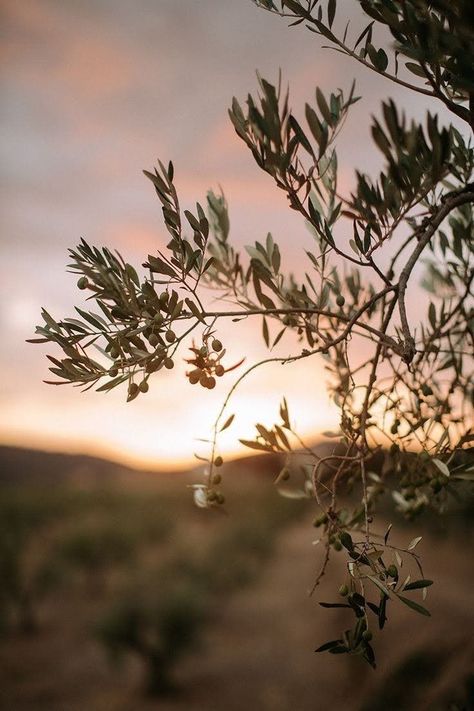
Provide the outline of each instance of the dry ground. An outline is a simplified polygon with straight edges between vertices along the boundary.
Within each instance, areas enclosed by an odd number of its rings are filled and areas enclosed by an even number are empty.
[[[374,641],[380,666],[375,673],[358,660],[313,653],[314,648],[345,628],[341,612],[321,610],[316,600],[332,599],[327,580],[323,582],[313,599],[307,596],[322,551],[312,546],[314,531],[306,519],[283,531],[276,552],[258,583],[224,602],[206,632],[202,645],[180,665],[177,675],[181,690],[176,696],[160,701],[144,698],[140,691],[140,668],[131,660],[118,672],[109,666],[101,648],[91,639],[90,630],[99,602],[77,593],[78,597],[57,596],[44,611],[45,625],[38,637],[15,636],[0,645],[0,707],[6,711],[242,711],[327,711],[429,710],[450,709],[449,700],[461,693],[467,676],[474,670],[474,614],[469,585],[472,581],[472,559],[466,547],[430,534],[419,546],[425,554],[425,575],[437,578],[426,602],[434,616],[427,619],[400,605],[393,605],[386,632]],[[404,542],[411,537],[411,530],[403,529]]]

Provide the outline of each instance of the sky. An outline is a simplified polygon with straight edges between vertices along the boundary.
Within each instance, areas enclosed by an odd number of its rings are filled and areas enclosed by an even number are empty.
[[[28,0],[1,0],[1,157],[0,330],[0,441],[7,444],[101,455],[139,466],[178,467],[191,463],[194,452],[206,453],[203,444],[234,376],[227,375],[213,392],[191,387],[184,376],[185,363],[180,361],[172,372],[157,373],[148,394],[127,405],[123,388],[105,394],[43,384],[48,377],[46,354],[55,350],[25,343],[33,334],[43,305],[57,318],[69,316],[80,301],[73,276],[66,273],[67,251],[83,237],[90,243],[118,249],[127,260],[139,267],[147,255],[167,244],[159,202],[141,170],[151,169],[157,159],[173,160],[181,202],[191,210],[197,201],[204,203],[207,189],[222,187],[229,202],[232,238],[239,248],[272,233],[291,269],[300,266],[311,235],[290,210],[269,176],[260,171],[232,128],[226,112],[234,95],[242,100],[257,88],[256,71],[276,83],[279,69],[290,86],[292,106],[301,111],[305,101],[314,101],[314,87],[349,89],[353,76],[363,100],[354,106],[349,125],[339,143],[342,184],[349,186],[354,165],[370,171],[380,167],[380,157],[370,149],[369,117],[387,95],[405,101],[406,90],[388,85],[337,53],[321,49],[321,41],[303,28],[288,28],[284,20],[256,8],[250,0]],[[326,394],[324,362],[312,359],[295,367],[276,365],[260,368],[238,389],[228,409],[236,414],[235,424],[221,437],[223,455],[242,454],[238,438],[252,438],[255,421],[270,425],[278,418],[278,405],[285,394],[300,431],[310,439],[337,423],[337,412]],[[266,355],[259,322],[225,325],[218,332],[228,351],[227,364],[246,358],[246,367]],[[410,96],[410,111],[423,113],[425,106]],[[283,341],[278,352],[287,356],[295,342]]]

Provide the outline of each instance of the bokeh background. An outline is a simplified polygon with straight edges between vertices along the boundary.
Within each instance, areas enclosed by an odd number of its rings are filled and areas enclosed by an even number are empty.
[[[428,517],[422,528],[393,517],[393,509],[383,505],[376,524],[381,534],[394,522],[393,543],[403,546],[422,532],[426,577],[437,577],[426,603],[434,615],[429,620],[398,604],[390,613],[389,630],[374,639],[380,666],[376,674],[358,659],[313,654],[314,649],[352,624],[345,610],[323,611],[317,601],[332,599],[346,573],[339,555],[315,596],[307,595],[325,554],[312,523],[315,513],[312,501],[279,497],[272,483],[284,462],[273,457],[241,457],[238,437],[251,438],[256,420],[271,425],[286,393],[294,423],[310,444],[338,420],[326,393],[324,363],[300,361],[296,367],[268,366],[255,372],[236,392],[228,412],[236,412],[235,424],[220,438],[227,503],[216,513],[194,507],[189,486],[196,482],[192,453],[200,449],[233,378],[224,377],[214,391],[193,390],[184,376],[185,363],[155,378],[148,394],[127,405],[124,390],[104,394],[47,386],[46,348],[29,345],[43,305],[58,318],[71,314],[80,301],[74,277],[66,273],[67,250],[81,239],[118,250],[136,266],[167,241],[155,192],[141,173],[159,158],[173,161],[182,205],[204,203],[207,189],[222,186],[229,202],[233,241],[242,248],[272,231],[289,269],[301,274],[310,235],[233,132],[226,112],[234,95],[242,100],[257,88],[256,70],[275,83],[280,69],[297,113],[314,97],[314,88],[348,90],[354,76],[362,96],[339,142],[341,190],[350,189],[355,165],[369,172],[380,168],[380,157],[371,149],[369,118],[388,94],[418,117],[427,111],[423,101],[362,71],[336,53],[322,50],[316,37],[258,9],[246,0],[1,0],[1,133],[0,445],[0,709],[7,711],[239,711],[244,708],[266,711],[402,711],[463,711],[474,692],[472,627],[472,507],[467,498],[442,521]],[[220,326],[228,365],[245,356],[247,365],[265,356],[260,321]],[[356,2],[339,1],[346,18],[356,19]],[[289,483],[294,490],[303,484],[297,459]],[[288,356],[298,345],[283,338],[278,353]],[[410,307],[422,309],[417,285],[410,291]]]
[[[211,0],[67,0],[2,0],[2,108],[1,112],[2,218],[0,301],[0,439],[5,443],[98,454],[141,466],[179,467],[192,461],[197,438],[206,436],[233,376],[224,377],[213,392],[192,389],[183,375],[185,364],[155,377],[150,393],[127,406],[123,389],[104,395],[48,386],[41,381],[48,376],[45,348],[26,344],[40,318],[41,305],[58,318],[69,315],[82,300],[73,276],[66,273],[67,251],[83,237],[90,243],[117,249],[138,268],[149,253],[166,244],[159,202],[141,169],[153,167],[157,158],[174,161],[181,204],[193,209],[196,200],[204,204],[207,189],[222,186],[229,203],[233,241],[242,248],[271,232],[280,245],[288,268],[301,273],[311,235],[292,212],[269,176],[261,172],[231,126],[226,112],[234,95],[242,101],[257,88],[256,70],[275,83],[281,68],[284,83],[290,83],[293,108],[302,113],[305,101],[313,101],[317,83],[323,90],[348,89],[354,75],[362,100],[353,109],[351,119],[339,142],[341,188],[350,187],[354,165],[368,171],[380,167],[380,158],[370,147],[369,117],[388,94],[405,101],[405,90],[384,83],[335,52],[321,49],[319,40],[301,27],[288,29],[284,20],[257,9],[250,0],[215,2]],[[302,435],[311,436],[334,425],[338,417],[326,394],[323,363],[314,359],[295,368],[273,365],[257,371],[236,393],[231,410],[239,415],[221,442],[224,453],[239,454],[238,437],[250,438],[255,420],[272,424],[282,395],[286,394]],[[248,365],[265,355],[260,321],[222,325],[220,333],[232,363],[245,356]],[[424,113],[426,105],[410,96],[409,113]],[[296,345],[285,336],[278,352],[287,356]],[[355,3],[343,14],[355,17]]]

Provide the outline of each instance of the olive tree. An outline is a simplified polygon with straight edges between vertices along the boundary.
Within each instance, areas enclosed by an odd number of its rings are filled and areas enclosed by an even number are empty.
[[[227,405],[234,390],[250,371],[271,361],[290,363],[318,357],[325,359],[330,391],[341,415],[333,450],[324,456],[301,442],[283,398],[278,421],[271,430],[257,423],[255,435],[242,443],[255,450],[284,454],[288,464],[276,477],[277,484],[288,477],[292,458],[305,449],[303,494],[314,500],[325,555],[314,588],[324,575],[334,550],[346,555],[345,577],[339,589],[343,601],[322,605],[344,607],[354,613],[354,626],[319,649],[360,655],[374,667],[373,626],[384,627],[387,605],[399,601],[421,614],[430,614],[417,599],[432,582],[424,577],[417,550],[418,536],[402,549],[391,544],[390,530],[377,529],[377,502],[389,490],[395,508],[411,519],[429,508],[441,511],[452,493],[474,477],[468,453],[472,440],[474,310],[472,298],[473,250],[474,7],[470,0],[353,0],[365,21],[356,28],[345,22],[346,2],[331,0],[255,0],[262,9],[277,14],[378,75],[424,97],[428,108],[424,122],[409,120],[393,100],[385,101],[370,127],[375,151],[380,151],[385,165],[378,176],[356,171],[352,191],[344,193],[338,186],[337,138],[357,99],[354,86],[326,95],[319,87],[298,120],[290,106],[288,92],[259,76],[259,93],[248,96],[244,105],[234,98],[229,113],[233,126],[259,166],[287,196],[289,207],[311,228],[303,277],[289,273],[282,263],[280,249],[270,234],[241,253],[232,245],[226,198],[210,191],[204,207],[197,203],[194,210],[181,209],[171,161],[145,173],[156,189],[169,239],[167,249],[146,257],[143,277],[117,253],[82,242],[71,253],[70,269],[96,306],[95,312],[77,308],[76,317],[57,320],[44,310],[36,341],[54,343],[64,352],[61,357],[49,356],[56,381],[106,391],[124,384],[129,402],[146,394],[154,373],[172,368],[181,348],[188,348],[188,382],[210,390],[229,371],[218,329],[222,319],[254,319],[261,322],[264,341],[271,350],[288,331],[296,332],[299,344],[289,356],[254,363],[233,383],[215,421],[203,482],[195,484],[196,504],[213,509],[223,504],[219,433],[233,424]],[[420,259],[426,264],[423,285],[430,293],[426,315],[420,322],[406,294]],[[202,300],[210,288],[222,299],[222,310],[208,310]],[[350,486],[357,495],[354,506],[341,503],[341,496]],[[441,104],[456,125],[443,125],[436,111]],[[419,567],[419,574],[405,576],[402,565]],[[383,455],[385,462],[374,471],[374,457]]]

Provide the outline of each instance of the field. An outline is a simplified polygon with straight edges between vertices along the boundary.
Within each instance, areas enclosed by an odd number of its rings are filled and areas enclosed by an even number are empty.
[[[474,691],[474,618],[472,602],[472,525],[465,510],[450,513],[446,526],[427,520],[422,545],[427,575],[436,579],[426,603],[434,616],[425,619],[404,607],[393,607],[387,630],[374,642],[381,663],[375,673],[358,659],[314,654],[314,649],[344,626],[344,610],[324,611],[317,604],[330,594],[330,581],[325,580],[312,598],[308,596],[322,553],[313,543],[317,535],[311,524],[314,513],[311,503],[283,499],[273,492],[272,478],[278,463],[262,456],[224,466],[227,501],[225,514],[202,511],[193,505],[188,484],[197,479],[187,474],[143,474],[96,460],[3,450],[0,468],[0,708],[10,711],[148,711],[152,709],[204,711],[252,709],[274,711],[414,709],[462,711],[471,708]],[[405,522],[396,520],[398,540],[409,541],[414,530]],[[378,522],[382,531],[388,520]]]

